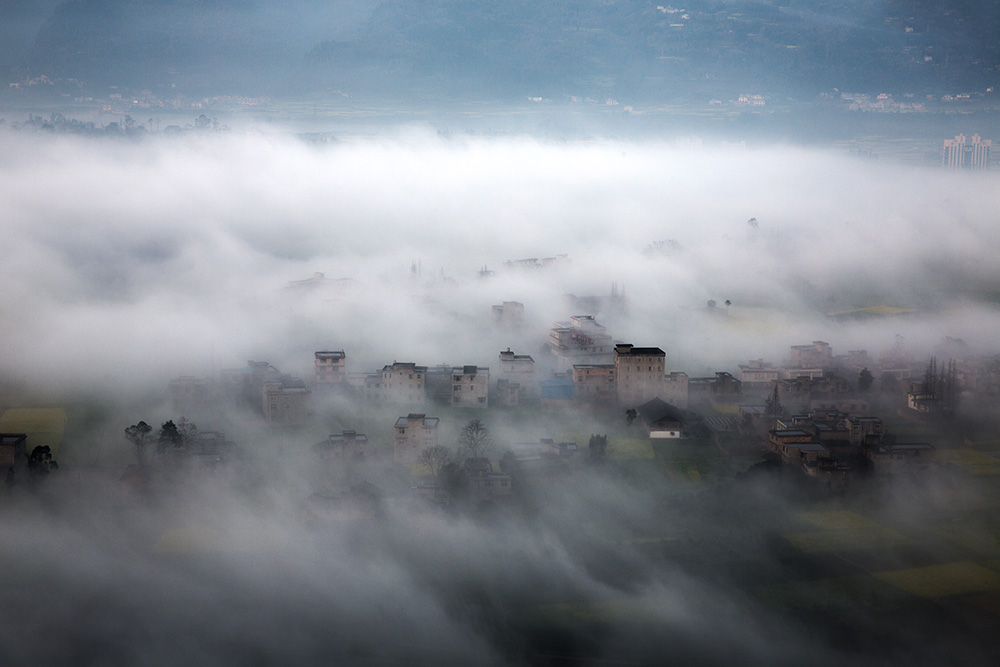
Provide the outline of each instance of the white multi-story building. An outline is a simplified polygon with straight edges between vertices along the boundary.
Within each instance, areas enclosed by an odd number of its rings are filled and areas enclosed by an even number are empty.
[[[991,140],[984,140],[977,133],[968,138],[963,134],[959,134],[953,139],[943,140],[942,165],[952,169],[961,169],[984,170],[988,168],[991,145]]]
[[[343,350],[333,351],[315,351],[315,383],[317,387],[327,387],[340,386],[347,380],[346,365],[346,356]]]
[[[404,417],[399,417],[396,421],[394,427],[395,457],[398,462],[415,462],[419,452],[428,447],[438,445],[438,433],[439,419],[435,417],[428,417],[422,413],[411,413]]]
[[[739,364],[739,379],[743,385],[750,389],[770,387],[779,377],[779,371],[774,365],[761,359],[750,360],[748,364]]]
[[[611,336],[606,333],[605,327],[599,324],[592,315],[578,315],[571,317],[568,322],[556,322],[550,332],[549,341],[549,348],[567,370],[575,364],[611,364],[614,347]]]
[[[382,370],[378,390],[379,398],[385,402],[403,404],[423,404],[425,400],[425,386],[427,370],[427,366],[418,366],[411,362],[394,362],[393,364],[384,366]]]
[[[534,359],[529,355],[517,355],[509,348],[505,351],[501,351],[499,355],[499,378],[519,385],[519,395],[521,399],[537,398],[539,396]]]
[[[311,404],[311,392],[300,379],[284,376],[280,379],[264,382],[262,389],[262,405],[264,417],[268,423],[272,423],[292,425],[301,424],[308,414]]]
[[[451,405],[457,407],[488,408],[489,368],[472,365],[467,365],[462,367],[453,367],[452,372],[452,382]]]

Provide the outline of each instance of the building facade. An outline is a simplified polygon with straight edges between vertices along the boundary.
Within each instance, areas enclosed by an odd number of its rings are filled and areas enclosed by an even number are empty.
[[[538,398],[538,389],[534,359],[529,355],[519,355],[514,353],[511,348],[499,353],[499,379],[507,380],[511,384],[519,384],[519,399],[527,399]]]
[[[384,366],[381,372],[378,390],[378,395],[381,401],[389,403],[402,404],[423,404],[425,400],[425,387],[427,367],[417,365],[411,362],[393,362],[393,364]]]
[[[617,392],[615,381],[615,364],[573,364],[574,399],[578,401],[598,405],[616,402]]]
[[[315,387],[336,387],[343,386],[347,379],[346,364],[346,356],[343,350],[333,351],[315,351]]]
[[[665,366],[666,356],[664,351],[657,347],[637,347],[630,344],[619,344],[614,347],[614,367],[616,383],[616,392],[619,404],[628,407],[635,407],[657,397],[663,393],[665,382]]]
[[[467,365],[462,367],[454,367],[451,374],[452,384],[451,405],[455,407],[470,408],[488,408],[489,378],[489,369],[485,367],[478,367],[474,365]]]
[[[771,385],[779,378],[779,373],[777,368],[772,364],[761,359],[752,360],[747,364],[739,364],[739,378],[746,389],[770,389]]]
[[[560,370],[568,370],[573,364],[604,364],[612,362],[613,345],[611,336],[606,333],[605,327],[599,324],[592,315],[579,315],[571,317],[568,322],[556,322],[550,332],[549,341],[549,348],[563,366]]]
[[[520,328],[524,322],[524,306],[522,303],[513,301],[506,301],[501,304],[492,306],[492,312],[493,322],[499,326],[513,329]]]
[[[311,406],[311,392],[302,381],[296,378],[284,377],[282,379],[265,382],[262,389],[262,407],[265,420],[269,423],[291,425],[301,424],[305,421]]]
[[[991,140],[983,140],[977,133],[968,138],[963,134],[959,134],[953,139],[943,141],[942,164],[945,168],[954,169],[984,170],[988,168],[991,148]]]
[[[353,430],[346,430],[339,434],[332,434],[326,439],[316,444],[313,449],[321,460],[349,458],[357,459],[372,455],[375,453],[371,446],[367,435],[359,433]]]
[[[414,463],[422,449],[439,444],[438,435],[439,419],[435,417],[428,417],[422,413],[411,413],[406,416],[397,418],[394,427],[394,452],[396,461]]]

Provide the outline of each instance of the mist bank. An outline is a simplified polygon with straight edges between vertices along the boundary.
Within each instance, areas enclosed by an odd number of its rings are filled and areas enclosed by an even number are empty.
[[[443,513],[389,493],[376,516],[359,516],[343,505],[313,501],[303,477],[306,451],[273,438],[270,445],[283,451],[280,461],[162,486],[155,495],[135,495],[100,473],[60,470],[39,494],[3,495],[0,558],[10,576],[5,583],[4,655],[18,661],[98,660],[105,664],[217,664],[221,661],[375,664],[426,661],[442,664],[550,664],[568,660],[622,660],[634,664],[662,664],[663,660],[717,664],[932,664],[957,657],[965,664],[989,665],[996,652],[986,615],[973,598],[928,600],[881,583],[880,576],[915,563],[950,561],[984,547],[950,541],[951,532],[983,530],[989,536],[984,498],[988,485],[942,472],[854,487],[850,498],[821,500],[802,495],[778,479],[748,478],[718,486],[677,484],[649,466],[644,475],[618,466],[580,467],[565,477],[522,481],[516,502],[477,512]],[[857,536],[836,523],[863,520],[877,543],[858,550]],[[364,477],[389,490],[376,465]],[[811,538],[831,550],[795,548]],[[972,609],[979,609],[982,623],[967,620]],[[32,640],[45,627],[45,642]]]
[[[822,338],[839,350],[864,348],[876,355],[902,333],[918,352],[949,334],[989,352],[999,290],[992,266],[1000,242],[993,229],[1000,191],[998,176],[876,163],[829,152],[778,145],[742,151],[686,150],[668,142],[546,142],[533,139],[444,139],[416,126],[378,136],[318,147],[281,134],[212,134],[130,142],[2,133],[0,226],[10,252],[0,268],[4,372],[52,386],[162,387],[168,377],[244,365],[247,359],[265,359],[290,372],[307,372],[316,349],[346,349],[354,370],[370,370],[399,359],[425,363],[489,363],[508,345],[536,353],[553,321],[577,314],[567,297],[625,292],[625,313],[599,313],[615,339],[664,348],[671,369],[693,371],[759,357],[782,358],[790,344]],[[489,306],[512,300],[525,303],[526,325],[517,333],[495,329]],[[883,304],[914,311],[906,317],[837,321],[827,313]],[[506,269],[507,259],[562,257],[544,269]],[[288,288],[318,272],[326,278],[318,291]],[[706,311],[707,300],[732,302],[722,319]]]

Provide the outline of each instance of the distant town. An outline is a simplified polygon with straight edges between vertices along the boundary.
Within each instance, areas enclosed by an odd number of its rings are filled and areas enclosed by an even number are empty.
[[[343,488],[324,486],[317,497],[352,495],[364,483],[367,495],[395,497],[446,508],[458,501],[469,505],[502,502],[531,480],[561,474],[580,466],[621,458],[652,463],[671,460],[671,448],[685,450],[688,461],[672,473],[697,481],[704,475],[726,478],[763,468],[782,469],[829,493],[846,493],[857,482],[900,473],[913,474],[962,463],[977,446],[993,443],[990,429],[1000,411],[1000,354],[972,354],[962,339],[944,338],[930,356],[916,356],[899,335],[893,347],[873,355],[862,349],[837,354],[830,343],[820,340],[789,346],[786,359],[755,359],[699,378],[672,367],[659,341],[620,342],[590,313],[554,322],[536,357],[510,348],[499,350],[489,366],[458,359],[454,364],[426,365],[419,361],[389,360],[379,369],[354,368],[349,349],[315,350],[312,377],[295,377],[260,359],[204,377],[177,376],[163,389],[174,419],[122,425],[121,448],[135,455],[120,481],[140,493],[158,476],[174,477],[179,470],[211,475],[241,466],[241,447],[212,426],[213,415],[232,412],[294,442],[320,466],[349,466],[362,462],[410,471],[392,490],[379,488],[360,471],[342,478]],[[61,408],[8,408],[0,417],[0,459],[11,487],[26,479],[36,482],[58,469],[57,455],[67,419]],[[505,300],[488,313],[495,331],[525,335],[525,305]],[[625,311],[628,301],[615,286],[609,296],[578,301],[605,312]],[[552,431],[534,440],[509,440],[504,434],[517,422],[530,422]],[[348,427],[317,442],[301,439],[331,416]],[[567,260],[565,256],[507,261],[507,270],[538,269]],[[290,291],[323,290],[335,283],[319,273],[308,279],[290,282]],[[837,319],[885,316],[876,308],[830,313]],[[730,305],[709,301],[704,312],[710,318],[728,319]]]

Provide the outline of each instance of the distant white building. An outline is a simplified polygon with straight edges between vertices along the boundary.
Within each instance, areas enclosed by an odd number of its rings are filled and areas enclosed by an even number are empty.
[[[555,322],[549,337],[549,348],[567,370],[575,364],[603,364],[612,363],[614,346],[610,335],[606,333],[605,327],[599,324],[592,315],[575,315],[567,322]]]
[[[421,413],[411,413],[406,416],[397,418],[394,427],[395,458],[399,462],[415,462],[419,452],[428,447],[438,445],[438,429],[440,420],[435,417],[429,417]]]
[[[748,388],[761,388],[770,387],[779,377],[779,371],[772,363],[766,362],[762,359],[750,360],[748,364],[739,364],[739,380]]]
[[[423,404],[425,400],[425,386],[427,370],[427,366],[419,366],[410,362],[393,362],[393,364],[384,366],[382,370],[378,390],[379,399],[389,403],[404,404]]]
[[[984,170],[988,168],[991,145],[991,140],[984,140],[977,133],[968,138],[963,134],[959,134],[953,139],[943,140],[942,165],[951,169]]]
[[[500,326],[511,328],[518,328],[523,325],[524,319],[524,304],[514,301],[504,301],[501,305],[492,305],[492,315],[494,323]]]
[[[529,355],[519,355],[514,353],[511,348],[499,353],[499,379],[505,380],[512,384],[515,383],[519,385],[519,395],[521,399],[538,398],[538,389],[534,359]]]
[[[337,350],[333,351],[315,351],[315,383],[317,387],[327,387],[340,386],[347,381],[346,362],[346,356],[344,350]]]
[[[300,424],[306,419],[311,405],[311,392],[300,379],[283,376],[280,380],[264,381],[262,391],[262,404],[265,420],[269,423],[292,425]]]

